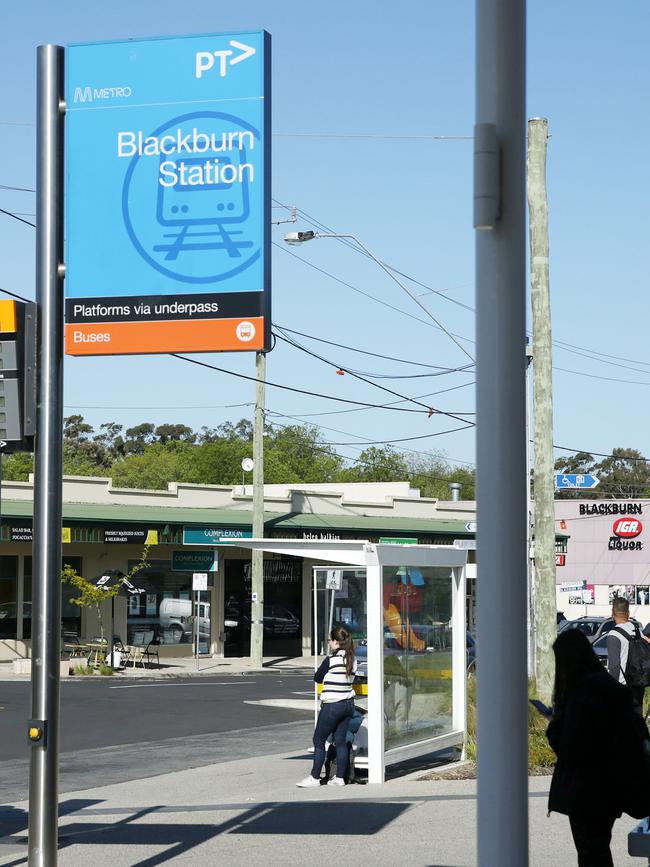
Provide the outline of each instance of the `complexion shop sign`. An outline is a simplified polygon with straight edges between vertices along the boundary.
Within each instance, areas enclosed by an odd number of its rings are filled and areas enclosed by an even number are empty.
[[[66,353],[76,355],[254,350],[269,348],[270,328],[270,36],[263,31],[73,45],[66,50]]]

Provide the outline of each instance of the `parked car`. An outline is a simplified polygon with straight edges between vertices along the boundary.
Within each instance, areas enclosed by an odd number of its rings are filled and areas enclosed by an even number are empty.
[[[466,632],[466,656],[467,674],[475,673],[477,656],[476,641],[472,633]],[[359,676],[363,677],[367,677],[367,640],[364,639],[358,643],[355,649],[355,655],[357,659],[358,666],[357,671]],[[397,645],[393,646],[394,638],[390,630],[385,629],[384,638],[384,651],[385,655],[400,655],[404,653],[403,647]]]
[[[609,632],[614,628],[615,622],[612,617],[608,617],[603,620],[591,643],[594,643],[602,637],[606,637]],[[643,629],[641,623],[634,618],[630,618],[630,622],[637,626],[642,631]]]
[[[556,615],[557,621],[557,626],[559,632],[563,623],[568,622],[568,620],[565,615],[563,611],[557,611]]]
[[[569,629],[578,629],[584,633],[590,640],[594,639],[604,621],[608,619],[603,616],[583,616],[573,620],[567,620],[559,626],[558,632],[563,632]]]
[[[598,658],[606,668],[608,662],[607,643],[608,634],[605,634],[593,642],[592,647]]]

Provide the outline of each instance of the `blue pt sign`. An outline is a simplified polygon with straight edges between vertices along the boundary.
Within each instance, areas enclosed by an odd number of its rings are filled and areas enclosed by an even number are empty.
[[[66,353],[80,355],[191,351],[257,350],[269,347],[270,320],[270,36],[263,31],[72,45],[66,51]]]

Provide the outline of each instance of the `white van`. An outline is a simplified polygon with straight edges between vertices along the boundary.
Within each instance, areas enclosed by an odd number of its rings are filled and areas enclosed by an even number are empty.
[[[192,640],[194,613],[194,602],[189,599],[182,599],[164,598],[160,603],[159,614],[161,630],[172,632],[172,640],[168,643],[186,643]],[[199,636],[210,636],[210,603],[200,602],[199,607]]]

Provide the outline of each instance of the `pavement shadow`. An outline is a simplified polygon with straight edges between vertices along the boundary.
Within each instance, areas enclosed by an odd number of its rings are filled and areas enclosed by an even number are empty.
[[[2,805],[0,808],[0,839],[28,830],[28,812],[26,810],[9,805]],[[93,807],[101,803],[101,799],[69,799],[59,803],[59,817],[63,817],[87,808]]]
[[[133,867],[155,867],[180,856],[222,834],[311,835],[321,838],[330,834],[339,835],[370,836],[376,834],[411,807],[408,803],[354,803],[354,810],[341,811],[340,802],[284,803],[269,802],[257,804],[222,822],[194,824],[139,822],[141,818],[154,816],[162,807],[152,807],[130,813],[121,820],[103,822],[81,821],[63,825],[59,834],[59,849],[80,845],[109,847],[114,846],[131,847],[154,846],[158,849],[164,845],[165,850],[131,863]],[[98,801],[76,803],[77,807],[68,812],[83,811],[83,806],[92,806]],[[26,857],[19,857],[6,867],[18,866],[26,863]],[[184,807],[176,807],[180,814]]]

